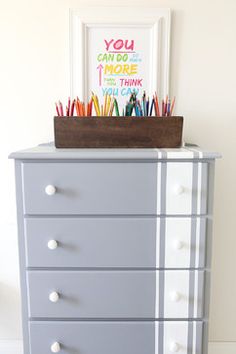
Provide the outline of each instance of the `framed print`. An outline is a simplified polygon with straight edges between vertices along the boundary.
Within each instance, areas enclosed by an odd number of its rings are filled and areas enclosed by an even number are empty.
[[[83,8],[70,11],[71,57],[71,93],[73,97],[78,95],[83,100],[87,100],[92,91],[96,93],[100,100],[107,93],[115,96],[120,104],[125,104],[133,90],[138,94],[143,94],[144,90],[150,96],[156,91],[161,98],[169,92],[169,64],[170,42],[170,10],[154,8],[116,8],[112,7],[102,8]]]

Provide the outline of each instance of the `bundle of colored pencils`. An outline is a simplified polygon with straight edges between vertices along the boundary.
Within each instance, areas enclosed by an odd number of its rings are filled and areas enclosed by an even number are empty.
[[[97,116],[112,116],[113,114],[114,108],[116,116],[117,116],[121,115],[119,113],[118,103],[115,97],[111,97],[111,95],[105,94],[104,99],[104,103],[100,105],[98,97],[92,91],[92,98],[94,105],[95,111]]]
[[[76,111],[76,116],[82,117],[87,116],[92,116],[92,109],[93,103],[92,98],[86,105],[85,103],[80,101],[78,97],[77,98],[72,100],[72,103],[70,98],[69,96],[68,101],[68,103],[66,107],[65,114],[66,112],[65,116],[70,117],[74,116],[74,111]],[[61,101],[57,102],[59,103],[55,103],[56,107],[56,111],[58,116],[64,116],[64,110]]]
[[[77,98],[72,100],[69,97],[67,107],[66,105],[65,116],[64,114],[63,106],[61,102],[56,103],[56,111],[58,116],[64,116],[70,117],[74,116],[74,110],[77,117],[89,117],[93,116],[93,106],[95,111],[96,116],[113,116],[113,112],[115,111],[115,116],[120,116],[118,104],[117,99],[113,96],[105,94],[103,103],[100,106],[98,96],[92,92],[91,98],[87,104],[81,101]],[[123,108],[122,116],[132,116],[133,112],[138,117],[149,117],[153,116],[160,117],[167,117],[172,116],[174,110],[175,102],[175,96],[172,101],[168,96],[161,101],[161,105],[158,103],[160,102],[156,93],[153,96],[151,102],[146,95],[145,90],[141,100],[137,99],[137,95],[135,91],[131,94],[129,101],[126,104],[124,110]]]
[[[167,95],[165,100],[162,100],[162,106],[160,111],[159,100],[157,94],[155,93],[151,102],[151,105],[150,103],[149,96],[147,99],[145,91],[144,92],[141,101],[137,99],[137,96],[135,92],[131,93],[130,99],[127,103],[125,107],[125,116],[132,116],[133,110],[134,110],[136,116],[142,117],[143,116],[152,116],[153,114],[158,117],[172,116],[172,115],[174,108],[175,102],[175,98],[171,101]]]

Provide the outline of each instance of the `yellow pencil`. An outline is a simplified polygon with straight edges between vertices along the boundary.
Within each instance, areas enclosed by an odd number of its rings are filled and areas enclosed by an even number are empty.
[[[100,116],[100,111],[98,99],[96,95],[94,95],[93,91],[92,94],[92,100],[93,100],[96,113],[97,116]]]
[[[108,115],[107,114],[107,94],[106,92],[104,99],[104,116]]]
[[[110,113],[109,111],[109,116],[112,116],[114,107],[114,99],[113,97],[111,104]]]
[[[108,95],[107,103],[107,107],[106,114],[108,117],[110,108],[111,101],[111,97],[112,96]]]

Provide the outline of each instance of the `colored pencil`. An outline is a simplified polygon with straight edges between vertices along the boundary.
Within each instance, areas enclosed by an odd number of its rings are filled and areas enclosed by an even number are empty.
[[[152,116],[152,114],[154,103],[154,98],[153,98],[151,103],[150,112],[150,116]]]
[[[118,104],[116,98],[114,98],[114,105],[116,113],[116,116],[119,116],[119,111]]]
[[[57,103],[55,103],[56,108],[57,116],[61,116],[60,115],[59,109]]]
[[[60,102],[62,101],[59,101],[59,105],[60,113],[61,116],[64,116],[63,107],[62,103]]]
[[[75,100],[73,100],[71,105],[70,116],[73,116],[74,114],[74,112]]]
[[[175,96],[172,102],[170,112],[170,116],[172,116],[175,104],[175,98],[176,100]]]

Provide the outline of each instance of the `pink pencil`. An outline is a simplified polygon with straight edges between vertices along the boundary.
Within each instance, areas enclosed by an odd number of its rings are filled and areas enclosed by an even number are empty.
[[[60,113],[61,116],[64,116],[63,107],[62,103],[60,102],[62,101],[59,101],[59,105]]]

